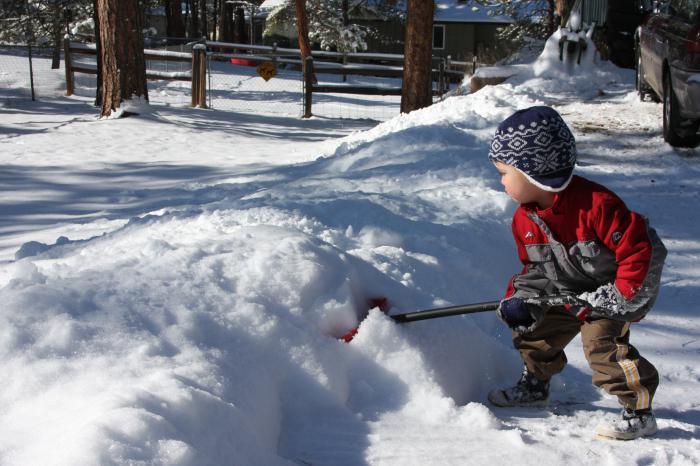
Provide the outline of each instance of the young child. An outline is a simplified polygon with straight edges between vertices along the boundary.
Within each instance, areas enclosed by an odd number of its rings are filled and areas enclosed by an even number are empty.
[[[666,250],[654,230],[649,227],[645,218],[629,210],[614,193],[602,186],[573,174],[576,157],[575,139],[558,113],[550,107],[538,106],[518,111],[501,123],[492,141],[489,157],[499,171],[506,193],[520,205],[513,216],[512,229],[519,256],[525,268],[510,280],[506,296],[499,306],[498,315],[513,331],[513,343],[524,361],[524,372],[514,387],[490,391],[489,399],[496,407],[543,406],[548,400],[550,378],[564,369],[567,360],[563,349],[580,331],[585,355],[593,373],[592,382],[618,398],[623,408],[621,419],[598,426],[597,435],[617,439],[631,439],[654,434],[657,429],[652,410],[652,398],[659,382],[657,370],[629,343],[631,323],[643,319],[657,297]],[[563,296],[558,305],[552,296]]]

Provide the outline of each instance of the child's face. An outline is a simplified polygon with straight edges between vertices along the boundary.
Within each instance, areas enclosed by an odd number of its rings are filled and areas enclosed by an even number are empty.
[[[528,181],[524,175],[512,166],[504,164],[500,162],[496,162],[495,166],[501,176],[501,182],[505,188],[505,192],[516,202],[523,204],[540,201],[542,196],[542,191],[534,185]]]

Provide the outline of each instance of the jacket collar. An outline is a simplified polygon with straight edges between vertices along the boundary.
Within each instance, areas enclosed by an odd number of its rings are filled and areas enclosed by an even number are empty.
[[[554,193],[554,200],[551,207],[544,209],[539,209],[537,203],[529,203],[521,205],[525,211],[529,213],[532,212],[542,217],[552,214],[557,214],[561,213],[564,207],[564,203],[567,193],[571,192],[575,187],[578,177],[574,175],[569,185],[562,191]]]

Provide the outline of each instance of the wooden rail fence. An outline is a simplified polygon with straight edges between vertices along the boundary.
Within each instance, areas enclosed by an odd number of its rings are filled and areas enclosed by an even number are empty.
[[[152,50],[144,50],[144,59],[154,61],[164,61],[186,63],[191,63],[191,70],[174,72],[146,69],[146,78],[150,80],[169,80],[192,82],[192,106],[206,108],[206,48],[202,43],[193,47],[192,53]],[[67,37],[64,41],[66,85],[66,96],[74,95],[74,73],[97,74],[97,68],[95,64],[89,63],[78,63],[73,58],[78,55],[97,56],[96,45],[71,42]]]
[[[150,80],[175,80],[191,82],[192,107],[206,108],[207,82],[207,59],[224,60],[236,59],[255,64],[271,61],[275,66],[286,65],[302,70],[304,83],[304,118],[312,116],[313,93],[328,93],[374,95],[401,95],[401,87],[376,86],[345,84],[347,75],[402,78],[404,56],[399,54],[365,53],[345,53],[321,51],[312,51],[312,56],[302,63],[300,50],[280,47],[210,41],[203,41],[193,46],[191,53],[151,50],[144,50],[145,60],[191,63],[191,70],[182,72],[168,72],[146,69],[146,77]],[[66,96],[74,93],[74,73],[97,74],[96,65],[75,62],[73,58],[79,55],[96,55],[96,45],[71,42],[67,36],[64,42],[65,52]],[[450,82],[461,81],[470,68],[474,71],[477,63],[459,62],[447,58],[433,57],[433,81],[437,83],[437,88],[433,90],[433,95],[442,95],[449,90]],[[319,84],[315,82],[314,73],[342,75],[343,84]]]

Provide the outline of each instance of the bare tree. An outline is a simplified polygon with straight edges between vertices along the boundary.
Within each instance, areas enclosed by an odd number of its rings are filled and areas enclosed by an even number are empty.
[[[139,4],[139,0],[97,0],[97,14],[100,43],[102,90],[102,104],[101,117],[109,116],[120,108],[122,103],[133,98],[138,98],[148,102],[143,39],[143,14]]]
[[[432,104],[432,49],[434,0],[407,0],[407,18],[404,57],[404,69],[401,102],[401,112],[406,113],[428,106]]]

